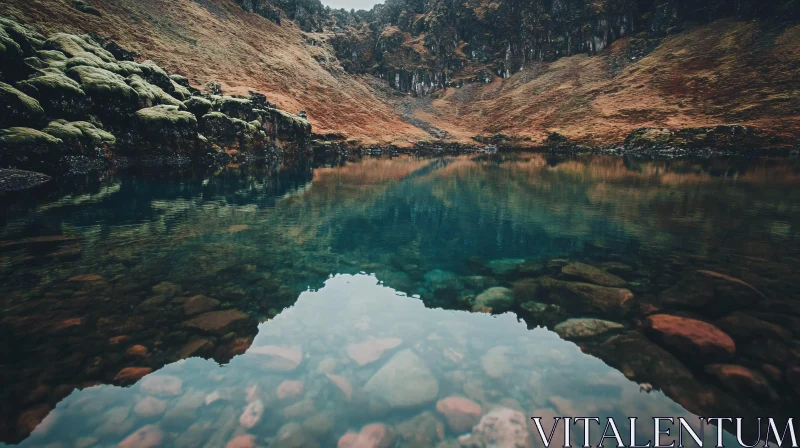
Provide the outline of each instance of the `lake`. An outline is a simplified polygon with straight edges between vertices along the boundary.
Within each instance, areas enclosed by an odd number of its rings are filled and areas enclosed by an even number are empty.
[[[223,169],[135,170],[74,179],[36,191],[0,197],[0,298],[4,310],[0,319],[0,443],[48,447],[439,447],[542,447],[532,416],[540,416],[548,434],[556,416],[598,416],[590,441],[595,446],[611,416],[628,442],[628,416],[641,418],[640,441],[652,439],[652,417],[736,416],[746,418],[746,442],[757,438],[755,417],[796,418],[800,404],[800,160],[783,158],[707,157],[670,159],[585,154],[513,153],[433,157],[379,157],[274,166],[229,166]],[[711,447],[718,428],[707,425],[697,431]],[[574,425],[570,438],[582,445],[585,425]],[[736,426],[725,426],[724,440],[730,441]]]

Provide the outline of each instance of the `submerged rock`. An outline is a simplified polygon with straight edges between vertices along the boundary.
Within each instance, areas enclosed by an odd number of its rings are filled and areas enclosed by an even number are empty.
[[[585,283],[560,281],[549,278],[540,279],[540,287],[547,292],[547,300],[575,313],[586,313],[606,317],[618,318],[625,315],[632,305],[633,293],[627,289],[606,287]]]
[[[337,448],[390,448],[394,445],[396,438],[395,432],[389,426],[381,424],[375,423],[364,426],[358,433],[350,431],[343,435],[338,441]]]
[[[479,422],[482,413],[481,406],[475,402],[465,397],[457,396],[450,396],[438,401],[436,405],[436,409],[446,420],[451,431],[457,434],[461,434],[468,431]]]
[[[409,348],[398,353],[383,366],[367,383],[364,390],[368,393],[380,399],[393,408],[412,408],[428,403],[436,399],[439,391],[439,385],[436,379],[425,362],[421,359]]]
[[[605,320],[590,318],[571,318],[555,326],[552,330],[564,339],[575,339],[593,337],[610,331],[624,328],[623,324]]]
[[[354,344],[348,345],[346,349],[347,355],[360,366],[364,366],[378,360],[384,352],[395,348],[402,344],[402,340],[398,338],[386,338],[382,339],[376,339]]]
[[[35,125],[44,121],[45,113],[37,100],[29,96],[10,85],[0,82],[0,128],[10,127],[14,126]]]
[[[493,312],[500,313],[509,310],[514,304],[514,294],[512,290],[504,287],[493,287],[484,291],[475,298],[475,308],[482,309],[489,309]]]
[[[485,355],[481,357],[481,366],[487,375],[493,378],[500,378],[511,373],[513,371],[510,360],[508,359],[507,354],[510,350],[510,348],[505,346],[496,346],[489,350]]]
[[[503,448],[533,448],[533,440],[528,429],[526,416],[521,412],[506,408],[495,408],[481,418],[480,422],[472,429],[472,433],[459,438],[460,445],[468,447],[484,448],[488,447]]]
[[[218,334],[222,335],[242,327],[247,326],[250,320],[248,315],[237,310],[229,310],[208,312],[195,317],[184,324],[188,327],[193,328],[206,332]]]
[[[296,369],[302,361],[302,351],[292,348],[266,345],[264,346],[251,347],[246,353],[256,355],[263,359],[262,365],[269,370],[284,371],[291,371]]]
[[[717,378],[723,384],[728,388],[737,393],[749,394],[754,397],[766,398],[770,400],[775,400],[777,395],[765,377],[759,373],[746,367],[740,365],[726,364],[712,364],[705,367],[706,371]]]
[[[648,316],[644,322],[646,331],[656,339],[676,352],[685,356],[693,362],[704,364],[716,361],[730,359],[736,351],[736,346],[732,338],[716,327],[708,323],[694,319],[664,314]]]
[[[624,286],[627,282],[621,278],[615,275],[603,270],[587,264],[576,262],[567,265],[561,268],[561,274],[568,277],[603,286],[618,287]]]

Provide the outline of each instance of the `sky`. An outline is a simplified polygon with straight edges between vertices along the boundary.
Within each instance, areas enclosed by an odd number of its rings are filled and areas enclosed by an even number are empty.
[[[370,0],[320,0],[324,5],[329,6],[333,9],[338,9],[343,8],[349,11],[351,9],[363,9],[368,10],[372,8],[375,4],[381,3],[384,1]]]

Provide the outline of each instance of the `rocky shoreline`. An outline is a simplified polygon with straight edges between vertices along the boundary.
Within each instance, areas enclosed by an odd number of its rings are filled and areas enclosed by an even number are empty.
[[[168,72],[151,61],[135,62],[131,54],[112,42],[104,43],[91,36],[60,33],[44,36],[31,28],[0,16],[0,56],[3,66],[0,77],[0,166],[39,171],[52,175],[106,170],[117,164],[169,164],[199,161],[221,164],[257,158],[265,159],[306,154],[311,127],[302,111],[296,115],[276,108],[263,94],[251,92],[248,98],[223,95],[219,85],[210,82],[204,94],[190,85],[186,77]]]

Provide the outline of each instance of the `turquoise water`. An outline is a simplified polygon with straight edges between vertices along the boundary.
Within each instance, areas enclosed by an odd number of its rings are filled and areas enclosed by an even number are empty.
[[[28,195],[3,198],[4,220],[0,233],[2,318],[0,350],[2,390],[0,441],[28,446],[227,446],[343,446],[368,424],[379,424],[385,446],[428,447],[493,446],[487,441],[501,433],[524,446],[540,446],[530,416],[600,416],[604,424],[591,435],[598,438],[608,416],[627,424],[627,417],[716,415],[785,417],[797,414],[799,349],[800,163],[783,159],[712,159],[652,160],[586,155],[511,154],[494,156],[368,158],[317,166],[295,165],[272,169],[233,166],[217,171],[113,174]],[[648,322],[664,315],[708,323],[728,340],[711,333],[711,351],[666,337]],[[582,429],[575,425],[573,441],[582,444]]]

